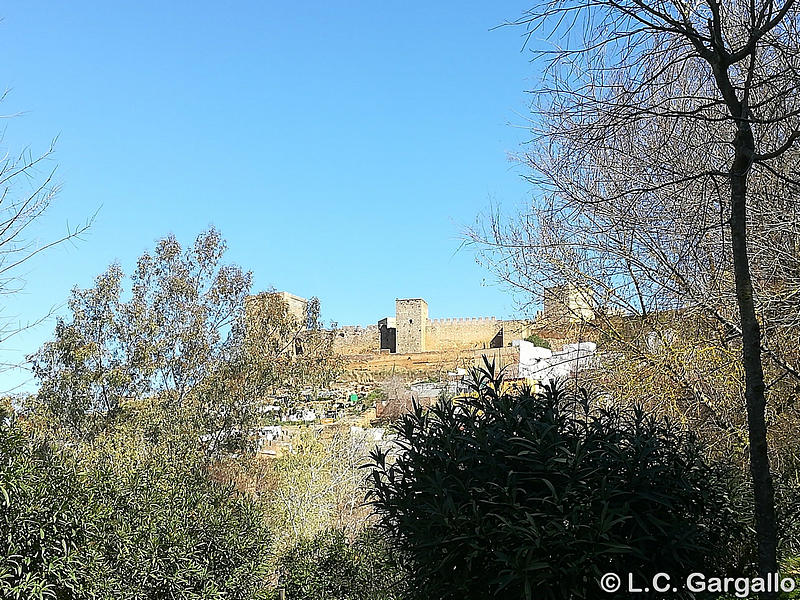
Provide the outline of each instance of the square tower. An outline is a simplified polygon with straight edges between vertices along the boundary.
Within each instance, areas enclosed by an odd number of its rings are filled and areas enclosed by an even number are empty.
[[[543,318],[550,323],[561,324],[574,323],[593,320],[595,316],[592,292],[589,288],[580,288],[573,283],[543,288]]]
[[[294,317],[297,321],[298,325],[305,327],[307,319],[308,300],[285,291],[276,292],[276,294],[287,306],[288,314]]]
[[[426,334],[428,318],[428,306],[425,300],[420,298],[396,299],[396,353],[417,353],[426,351]]]

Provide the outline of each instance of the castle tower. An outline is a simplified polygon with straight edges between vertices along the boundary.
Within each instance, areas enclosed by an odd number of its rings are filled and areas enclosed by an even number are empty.
[[[595,315],[592,291],[587,288],[582,288],[569,283],[545,288],[543,292],[543,311],[542,318],[549,323],[558,324],[575,323],[594,320]]]
[[[276,292],[276,294],[288,307],[288,313],[294,317],[299,325],[305,326],[307,316],[308,300],[285,291]]]
[[[411,299],[396,299],[396,353],[417,353],[426,351],[426,333],[428,318],[428,306],[425,300],[420,298]]]

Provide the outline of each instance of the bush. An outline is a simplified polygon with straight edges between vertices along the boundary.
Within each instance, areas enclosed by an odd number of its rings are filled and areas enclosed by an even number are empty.
[[[550,349],[552,349],[548,340],[536,334],[532,334],[525,338],[525,340],[531,343],[535,346]]]
[[[87,550],[87,540],[98,532],[88,494],[82,485],[75,465],[44,444],[34,444],[15,426],[4,423],[0,425],[0,597],[20,599],[35,598],[63,598],[80,597],[80,591],[85,589],[87,572],[94,566]]]
[[[108,452],[95,459],[92,472],[96,481],[90,487],[100,505],[104,536],[94,541],[107,572],[93,581],[102,598],[226,598],[240,600],[263,597],[266,583],[269,552],[269,538],[258,506],[226,485],[212,481],[199,463],[192,461],[192,454],[182,455],[157,447],[135,456],[122,456]]]
[[[111,438],[90,451],[57,448],[51,443],[35,442],[13,425],[0,425],[0,598],[226,598],[240,600],[262,597],[265,593],[269,541],[257,505],[212,481],[191,454],[162,446],[148,446],[140,439]]]
[[[627,410],[596,406],[584,391],[570,392],[564,387],[546,387],[540,395],[524,389],[519,396],[502,393],[502,377],[487,363],[486,368],[473,372],[475,399],[464,399],[458,406],[443,400],[426,412],[418,405],[396,425],[400,450],[395,457],[376,449],[372,454],[372,501],[382,526],[409,557],[414,586],[426,597],[449,599],[522,598],[555,599],[599,597],[598,577],[607,572],[632,573],[643,581],[657,572],[669,572],[674,579],[692,571],[725,572],[725,549],[741,532],[726,498],[726,472],[706,462],[696,438],[668,421],[651,418],[638,408]]]
[[[279,575],[281,584],[285,589],[289,600],[393,600],[401,598],[405,588],[404,575],[396,565],[382,536],[374,529],[366,529],[352,541],[348,540],[343,530],[334,529],[325,531],[311,539],[300,543],[283,556],[279,564]]]

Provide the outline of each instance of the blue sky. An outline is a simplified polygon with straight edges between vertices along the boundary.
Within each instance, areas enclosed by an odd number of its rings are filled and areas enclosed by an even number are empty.
[[[463,230],[494,201],[508,211],[529,201],[531,190],[507,155],[522,149],[528,89],[534,86],[534,69],[522,47],[521,29],[489,29],[523,13],[525,2],[228,2],[33,2],[4,4],[0,28],[5,56],[0,86],[12,89],[0,112],[25,114],[5,121],[4,150],[44,150],[53,136],[59,136],[54,163],[63,190],[34,233],[45,241],[99,211],[90,232],[80,242],[55,249],[25,266],[25,291],[3,300],[5,318],[30,321],[65,301],[73,285],[85,287],[115,259],[127,270],[160,237],[172,231],[185,244],[213,223],[230,244],[227,259],[254,271],[255,290],[273,287],[322,300],[323,318],[345,324],[368,324],[393,313],[395,297],[425,297],[432,317],[513,316],[514,300],[460,243]],[[5,342],[2,361],[19,361],[50,337],[53,322]],[[26,373],[8,372],[0,376],[0,390],[28,381]]]

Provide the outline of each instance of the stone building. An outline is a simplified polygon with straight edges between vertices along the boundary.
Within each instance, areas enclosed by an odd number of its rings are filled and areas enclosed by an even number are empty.
[[[548,287],[543,290],[543,318],[552,324],[558,324],[575,323],[592,320],[595,316],[594,308],[595,304],[591,290],[570,284]]]
[[[428,320],[428,306],[426,300],[419,298],[411,299],[396,299],[396,343],[395,352],[403,354],[426,352],[426,339]]]
[[[422,298],[407,298],[395,300],[395,316],[382,319],[376,325],[339,327],[334,347],[340,352],[346,354],[363,354],[373,352],[384,352],[408,354],[455,349],[475,349],[498,348],[509,345],[511,340],[529,335],[532,323],[528,321],[514,320],[500,320],[493,317],[438,319],[428,319],[428,303]]]
[[[456,350],[501,348],[509,346],[513,340],[526,338],[535,330],[543,325],[559,327],[594,318],[593,303],[590,294],[572,286],[565,285],[546,289],[544,293],[544,311],[532,320],[501,320],[494,317],[428,319],[428,303],[423,298],[399,298],[395,300],[395,315],[386,317],[374,324],[363,326],[343,326],[336,329],[334,347],[337,352],[351,355],[384,352],[403,354]],[[305,322],[308,300],[287,292],[273,292],[286,303],[289,311],[301,324]]]
[[[299,323],[305,326],[307,315],[308,300],[285,291],[275,292],[275,293],[279,298],[285,302],[288,308],[288,313],[296,318]]]

